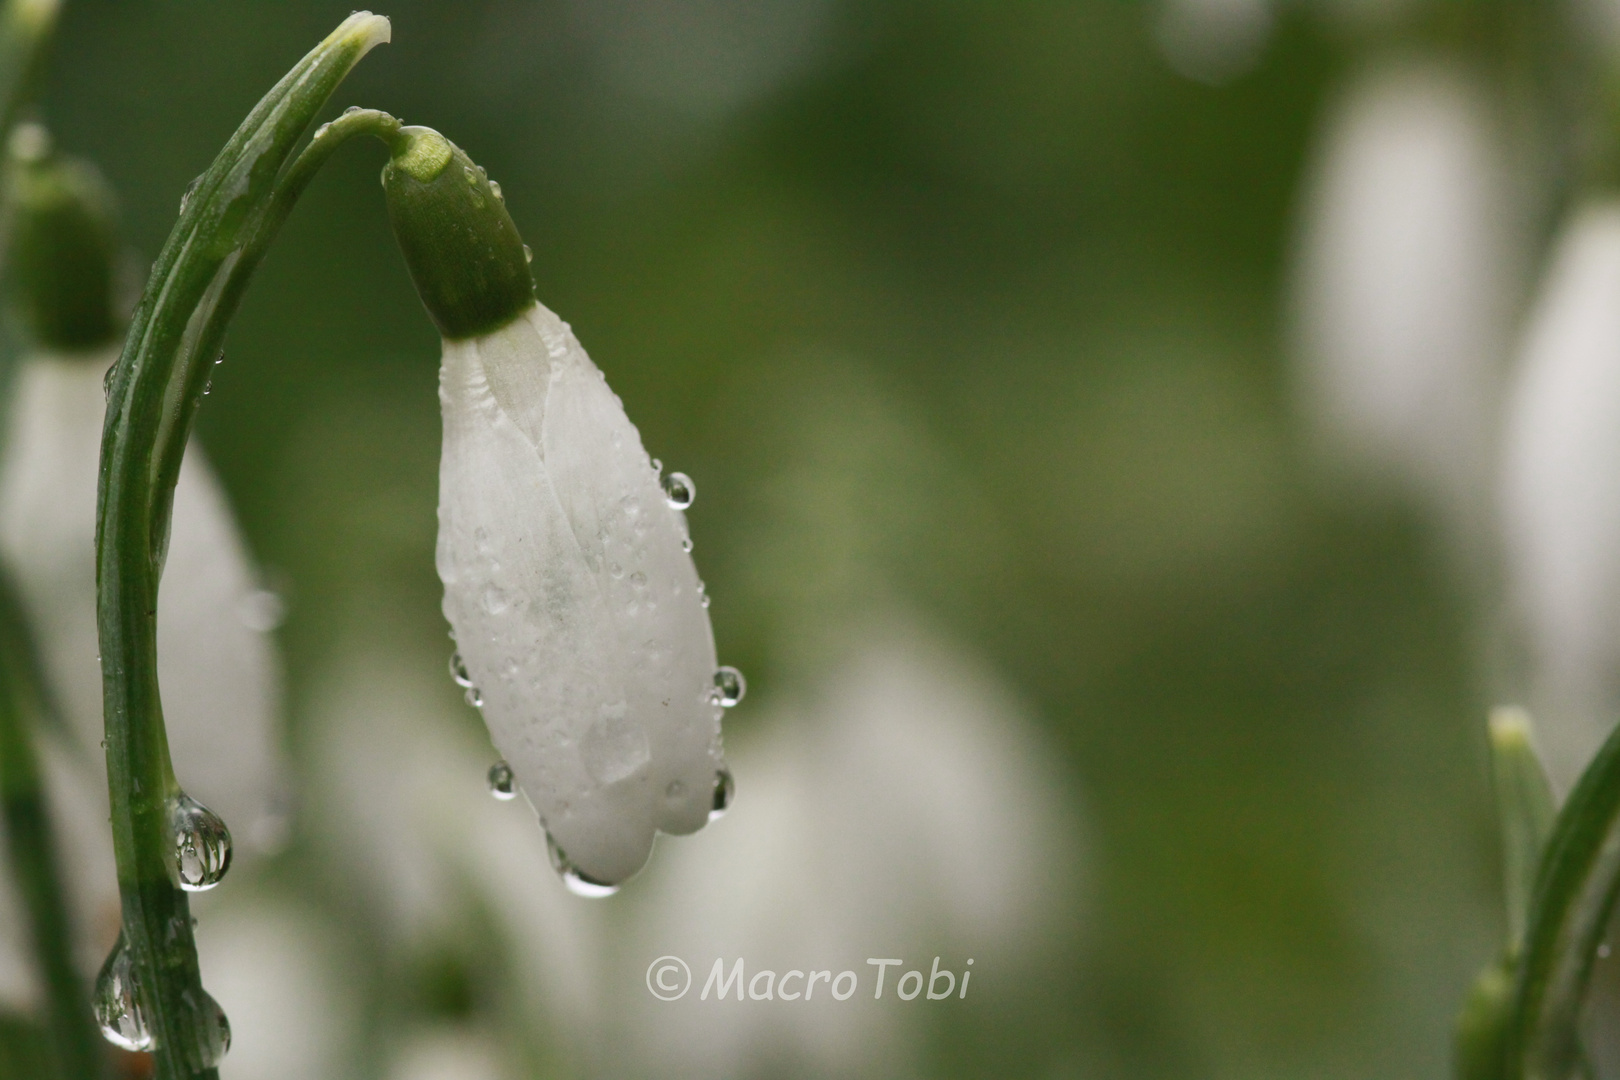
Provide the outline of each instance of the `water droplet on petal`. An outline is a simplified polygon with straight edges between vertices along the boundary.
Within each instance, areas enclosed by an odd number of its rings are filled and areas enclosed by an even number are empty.
[[[724,816],[734,801],[735,791],[735,782],[729,768],[723,767],[716,774],[712,803],[708,820],[712,822]]]
[[[532,264],[534,257],[534,253],[530,245],[524,244],[523,249],[526,263]]]
[[[661,481],[669,506],[678,510],[684,510],[691,506],[695,497],[695,486],[686,474],[679,472],[672,472]]]
[[[193,1067],[201,1069],[210,1069],[219,1065],[228,1052],[231,1042],[231,1031],[228,1019],[223,1009],[207,992],[199,989],[195,991],[187,990],[181,994],[181,1005],[193,1014],[191,1029],[195,1034],[196,1042],[188,1056]]]
[[[714,675],[714,685],[713,696],[716,703],[726,708],[735,707],[746,695],[746,680],[740,671],[726,664],[717,669]]]
[[[663,464],[660,459],[652,458],[650,460],[650,466],[655,473],[661,473],[663,468]]]
[[[588,898],[603,898],[614,894],[619,891],[620,885],[598,881],[579,871],[547,831],[548,856],[554,870],[558,873],[567,889],[576,895]]]
[[[702,595],[700,598],[700,606],[705,609],[709,608],[711,601],[710,597],[706,595]]]
[[[509,801],[516,797],[515,775],[509,764],[502,759],[491,766],[487,775],[488,786],[491,794],[496,800]]]
[[[507,609],[509,603],[507,595],[502,589],[495,585],[491,585],[483,592],[482,603],[484,608],[490,615],[499,615]]]
[[[464,699],[469,706],[476,708],[482,708],[484,704],[484,699],[480,690],[475,686],[467,688],[464,693]]]
[[[684,796],[686,788],[684,784],[681,780],[677,779],[672,781],[667,785],[665,794],[668,799],[677,800]]]
[[[122,932],[98,975],[93,996],[93,1011],[103,1036],[114,1045],[128,1051],[145,1051],[152,1048],[154,1041],[139,998],[133,960]]]
[[[473,687],[472,679],[459,652],[453,652],[449,662],[449,671],[455,683],[466,690]]]
[[[681,542],[681,549],[685,552],[690,553],[694,547],[694,543],[690,537],[684,537]]]
[[[491,193],[499,200],[504,202],[504,195],[500,184],[496,181],[490,180],[489,185]]]
[[[213,888],[223,877],[231,864],[232,850],[229,831],[219,816],[183,792],[170,802],[169,815],[172,844],[171,872],[180,888],[190,892],[200,892]]]

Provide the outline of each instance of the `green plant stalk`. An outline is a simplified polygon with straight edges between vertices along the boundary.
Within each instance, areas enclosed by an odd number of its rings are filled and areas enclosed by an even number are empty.
[[[45,991],[46,1027],[52,1057],[60,1080],[96,1080],[101,1071],[102,1045],[91,1016],[89,996],[73,962],[71,929],[52,825],[30,724],[48,706],[24,620],[9,578],[0,573],[0,807],[10,868],[25,910],[37,971]]]
[[[1617,727],[1588,766],[1557,817],[1541,861],[1507,1022],[1505,1075],[1512,1080],[1564,1080],[1580,1067],[1579,1022],[1595,958],[1620,891],[1620,731]]]
[[[98,620],[103,672],[107,768],[125,940],[131,951],[139,1000],[153,1038],[157,1080],[215,1080],[218,1070],[198,1052],[207,1034],[192,1005],[203,997],[187,896],[171,879],[168,807],[180,789],[172,771],[157,681],[156,604],[180,460],[226,322],[277,222],[286,215],[282,169],[297,142],[343,78],[372,46],[388,39],[387,19],[356,12],[302,60],[257,104],[192,190],[149,278],[112,377],[102,445],[97,528]]]
[[[35,97],[38,84],[44,72],[48,45],[54,30],[62,0],[8,0],[0,11],[0,133],[9,133],[23,107]]]

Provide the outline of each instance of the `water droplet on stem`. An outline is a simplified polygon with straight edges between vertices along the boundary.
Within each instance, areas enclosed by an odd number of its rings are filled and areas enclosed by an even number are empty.
[[[172,842],[170,871],[180,888],[189,892],[207,891],[217,885],[229,868],[232,856],[231,838],[225,823],[213,812],[183,792],[170,803],[169,817]]]
[[[114,1045],[128,1051],[147,1051],[155,1044],[139,999],[133,959],[122,932],[98,975],[93,996],[93,1011],[103,1036]]]
[[[746,695],[746,680],[740,671],[734,667],[726,665],[717,669],[714,675],[714,688],[712,692],[715,703],[727,708],[735,707]]]

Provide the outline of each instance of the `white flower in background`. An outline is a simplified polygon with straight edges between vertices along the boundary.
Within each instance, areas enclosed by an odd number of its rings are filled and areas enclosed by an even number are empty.
[[[185,790],[225,819],[241,848],[278,841],[286,771],[279,743],[279,664],[269,628],[267,604],[231,515],[224,493],[195,442],[186,453],[176,489],[170,544],[161,585],[158,621],[159,675],[172,760]],[[12,566],[50,681],[85,754],[101,770],[102,688],[98,657],[94,544],[100,441],[105,403],[102,380],[117,351],[109,349],[89,356],[37,355],[25,358],[13,381],[5,450],[0,462],[0,553]]]
[[[1174,71],[1186,78],[1211,85],[1224,84],[1252,70],[1259,61],[1275,23],[1271,0],[1164,0],[1159,12],[1155,36],[1162,55]]]
[[[1503,519],[1509,586],[1528,630],[1538,727],[1554,773],[1567,788],[1610,728],[1620,689],[1620,203],[1609,201],[1585,206],[1571,218],[1557,246],[1530,320],[1507,412],[1502,480]]]
[[[1371,67],[1350,83],[1327,116],[1303,202],[1293,289],[1293,318],[1302,412],[1326,456],[1346,471],[1400,486],[1430,505],[1456,545],[1471,553],[1486,534],[1499,379],[1512,309],[1512,227],[1500,151],[1485,94],[1464,72],[1437,61],[1408,61]]]
[[[771,1075],[765,1063],[796,1062],[803,1075],[918,1075],[930,1016],[920,1008],[897,1014],[874,1003],[875,971],[867,957],[900,958],[905,964],[887,971],[886,1004],[896,979],[912,968],[930,976],[934,957],[958,978],[972,970],[969,992],[993,985],[1003,1005],[1039,970],[1041,954],[1084,918],[1076,905],[1083,836],[1052,754],[1010,690],[977,660],[913,623],[873,623],[851,636],[848,653],[816,682],[826,696],[766,719],[756,738],[733,749],[749,778],[746,801],[700,845],[685,845],[660,859],[635,896],[634,923],[618,935],[617,975],[602,1013],[616,1024],[602,1041],[621,1066],[612,1074],[681,1077]],[[744,959],[749,981],[766,970],[854,970],[861,1002],[838,1005],[819,984],[813,1001],[696,1004],[715,958]],[[691,1003],[656,1001],[643,986],[648,962],[664,953],[682,957],[692,969]]]
[[[526,251],[494,184],[458,149],[430,129],[405,128],[384,176],[391,218],[417,288],[444,338],[440,386],[443,423],[437,567],[445,588],[443,609],[458,642],[457,674],[482,710],[492,738],[547,829],[556,865],[576,892],[599,892],[617,885],[646,863],[656,833],[687,834],[701,828],[729,789],[719,744],[721,711],[741,697],[741,676],[717,666],[713,638],[682,512],[692,498],[691,481],[674,472],[662,483],[620,401],[563,321],[534,300]]]

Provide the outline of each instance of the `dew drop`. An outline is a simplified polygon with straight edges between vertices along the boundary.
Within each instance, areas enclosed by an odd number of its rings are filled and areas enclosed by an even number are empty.
[[[455,683],[465,689],[471,689],[474,684],[462,658],[458,650],[451,655],[449,662],[449,671]]]
[[[138,996],[134,962],[122,932],[98,975],[93,996],[93,1011],[103,1036],[114,1045],[128,1051],[146,1051],[153,1047],[154,1041]]]
[[[482,708],[484,704],[484,699],[480,690],[475,686],[469,686],[464,693],[464,699],[469,706],[476,708]]]
[[[104,399],[110,399],[111,390],[116,367],[116,363],[107,368],[102,380],[104,393]]]
[[[644,572],[638,570],[631,574],[630,579],[631,583],[638,589],[644,587],[647,582],[647,578]]]
[[[483,592],[482,603],[485,611],[491,615],[498,615],[506,611],[509,603],[507,594],[497,586],[491,585]]]
[[[622,579],[624,572],[622,565],[615,562],[610,564],[609,569],[610,575],[615,579]]]
[[[661,481],[669,506],[678,510],[684,510],[691,506],[695,497],[695,486],[686,474],[679,472],[672,472]]]
[[[738,704],[746,695],[746,680],[740,671],[726,664],[717,669],[714,675],[713,701],[723,707],[730,708]]]
[[[725,815],[734,801],[735,791],[735,781],[729,768],[723,767],[716,773],[712,802],[708,820],[712,823]]]
[[[193,195],[200,185],[204,177],[204,174],[198,174],[190,183],[183,194],[180,203],[179,211],[182,215],[186,210]]]
[[[532,264],[534,257],[534,253],[530,245],[524,244],[523,249],[526,263]]]
[[[504,195],[500,184],[496,181],[490,180],[489,185],[491,193],[500,201],[504,202]]]
[[[313,140],[319,140],[325,137],[329,132],[331,128],[331,123],[327,122],[320,125],[313,134]]]
[[[516,797],[515,775],[507,761],[501,760],[493,764],[488,771],[487,778],[490,794],[499,801],[510,801]]]
[[[474,169],[470,166],[465,166],[463,170],[465,180],[470,185],[476,185],[478,177]]]
[[[575,867],[548,831],[547,836],[548,857],[554,870],[558,873],[567,889],[576,895],[588,898],[603,898],[614,894],[619,891],[620,885],[598,881],[589,877]]]
[[[694,543],[690,537],[684,537],[681,541],[681,549],[685,552],[689,553],[694,549]]]
[[[190,1064],[195,1068],[210,1069],[218,1066],[224,1058],[231,1044],[231,1031],[228,1019],[223,1009],[207,992],[199,989],[195,991],[187,990],[181,996],[182,1006],[192,1013],[191,1029],[197,1042],[191,1047]]]
[[[183,792],[170,802],[169,815],[172,844],[171,872],[180,888],[189,892],[207,891],[217,885],[229,868],[232,856],[231,838],[225,823],[213,812]]]
[[[711,599],[707,594],[700,596],[700,604],[702,608],[707,609],[710,607]]]
[[[361,111],[361,107],[359,106],[351,105],[344,110],[343,115],[346,116],[352,115]]]
[[[660,459],[652,458],[650,460],[650,466],[655,473],[661,473],[663,468],[663,464]]]

